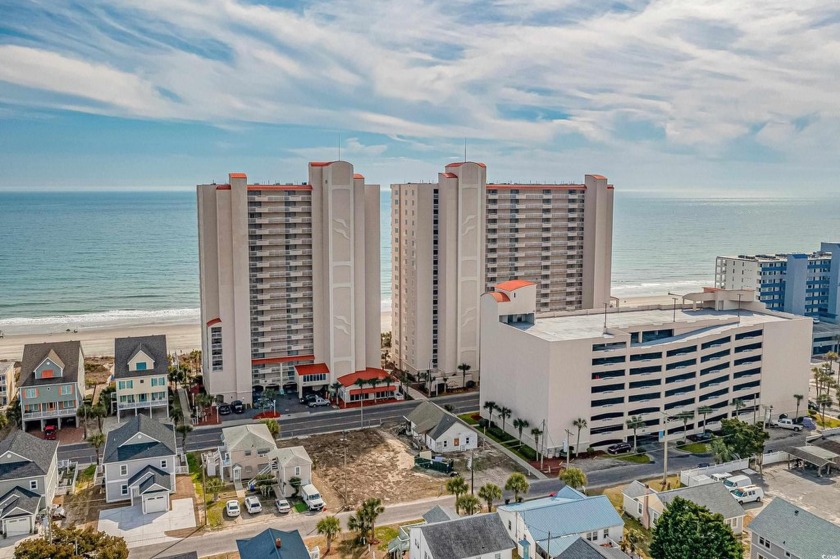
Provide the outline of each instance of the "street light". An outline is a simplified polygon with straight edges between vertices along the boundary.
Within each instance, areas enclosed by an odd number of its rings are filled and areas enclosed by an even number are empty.
[[[667,483],[668,469],[668,430],[667,425],[670,420],[667,413],[663,411],[662,414],[664,418],[663,432],[664,446],[664,469],[662,486],[662,490],[664,491]]]

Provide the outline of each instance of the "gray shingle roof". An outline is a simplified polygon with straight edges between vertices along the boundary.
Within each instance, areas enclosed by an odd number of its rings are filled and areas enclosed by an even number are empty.
[[[647,489],[646,485],[637,480],[635,480],[626,486],[625,486],[622,492],[629,497],[634,499],[640,497],[646,493],[652,493],[653,491]]]
[[[438,522],[442,522],[459,518],[459,516],[451,509],[442,507],[438,505],[426,512],[422,517],[429,524]]]
[[[815,558],[833,556],[840,548],[840,527],[839,527],[778,497],[773,499],[749,525],[749,529],[755,534],[761,536],[782,547],[793,555],[804,558]]]
[[[49,470],[58,448],[58,442],[40,439],[22,431],[15,431],[13,434],[0,442],[0,457],[4,457],[7,452],[11,452],[24,458],[26,460],[15,460],[8,462],[0,463],[0,481],[12,480],[35,476],[46,475]]]
[[[555,559],[630,559],[627,555],[618,548],[606,547],[601,547],[580,537],[562,552]]]
[[[656,493],[662,504],[667,506],[675,497],[681,497],[707,509],[713,513],[719,513],[726,519],[744,516],[744,510],[731,495],[727,488],[722,483],[713,483],[692,487],[682,488]]]
[[[0,498],[0,518],[23,516],[36,514],[41,507],[42,496],[27,489],[19,487],[15,487]]]
[[[166,335],[153,335],[149,336],[118,338],[115,339],[115,351],[114,372],[115,378],[132,378],[140,376],[167,374],[168,370]],[[129,372],[128,363],[140,349],[154,361],[154,368],[144,371]]]
[[[153,466],[149,465],[130,478],[128,484],[131,487],[139,483],[140,494],[144,494],[149,488],[156,484],[168,490],[172,490],[171,482],[171,478],[169,474]]]
[[[444,410],[432,402],[424,401],[414,409],[411,413],[406,416],[406,419],[415,425],[414,431],[425,434],[438,425],[440,421],[446,414]]]
[[[442,435],[452,426],[459,423],[457,419],[451,415],[445,414],[440,420],[433,430],[427,435],[435,440]]]
[[[145,415],[140,414],[132,417],[124,424],[108,434],[103,455],[103,463],[110,463],[151,458],[171,456],[176,454],[176,441],[174,428],[172,424],[164,424]],[[130,444],[123,445],[138,433],[145,435],[145,440]]]
[[[289,532],[269,528],[249,539],[236,540],[237,547],[241,558],[252,559],[310,559],[309,553],[298,531]],[[281,547],[277,549],[275,541],[279,538],[281,542]]]
[[[22,359],[19,386],[38,386],[52,384],[58,384],[78,381],[80,364],[79,359],[81,345],[79,341],[68,341],[66,342],[51,342],[25,345]],[[41,364],[52,350],[64,364],[63,376],[50,379],[36,380],[33,373],[35,369]]]
[[[492,513],[465,517],[453,520],[424,525],[418,528],[422,531],[434,559],[463,559],[514,548],[515,546],[497,513]]]

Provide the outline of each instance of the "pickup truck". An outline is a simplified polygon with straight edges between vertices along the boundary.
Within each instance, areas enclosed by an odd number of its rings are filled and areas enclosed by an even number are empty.
[[[771,426],[774,427],[786,429],[793,430],[797,432],[802,431],[802,426],[795,423],[792,419],[788,418],[782,418],[784,419],[775,420],[771,422]]]

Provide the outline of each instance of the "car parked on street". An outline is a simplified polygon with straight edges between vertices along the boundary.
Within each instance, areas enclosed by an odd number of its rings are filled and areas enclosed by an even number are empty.
[[[317,394],[313,393],[309,392],[311,393],[305,393],[300,399],[300,403],[305,405],[309,405],[310,402],[314,402],[318,396]]]
[[[245,498],[245,508],[249,514],[256,514],[262,512],[262,508],[261,503],[258,497],[254,496],[249,496]]]
[[[218,408],[218,411],[219,415],[227,415],[231,414],[231,406],[228,404],[220,404]]]
[[[291,509],[289,502],[285,499],[275,499],[275,506],[278,513],[282,514],[286,514],[290,513]]]
[[[230,500],[226,502],[225,508],[225,512],[228,517],[233,518],[240,516],[241,511],[240,506],[238,500]]]
[[[312,401],[308,403],[309,408],[310,407],[317,407],[328,406],[330,405],[330,401],[325,399],[318,396],[316,396],[316,398]]]
[[[798,431],[802,431],[802,426],[795,423],[792,419],[788,418],[783,418],[771,421],[770,425],[773,427],[791,430],[798,432]]]
[[[245,412],[245,407],[242,401],[238,400],[236,400],[231,403],[231,408],[233,412],[237,414],[241,414]]]
[[[713,434],[709,431],[705,431],[702,433],[692,434],[687,437],[689,441],[698,442],[705,442],[709,441],[713,438]]]
[[[610,454],[618,454],[632,451],[632,447],[629,443],[623,442],[625,443],[617,443],[612,445],[607,448],[607,452]]]

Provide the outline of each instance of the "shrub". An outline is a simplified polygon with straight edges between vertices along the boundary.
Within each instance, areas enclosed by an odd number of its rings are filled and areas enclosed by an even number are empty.
[[[476,421],[481,421],[482,419],[481,415],[478,413],[474,413],[470,415],[471,419],[472,419]]]

